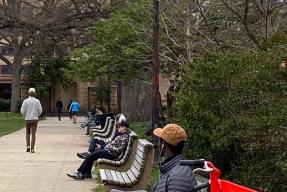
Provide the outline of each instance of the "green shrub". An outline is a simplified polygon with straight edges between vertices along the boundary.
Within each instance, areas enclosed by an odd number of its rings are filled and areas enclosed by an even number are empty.
[[[263,53],[248,53],[224,55],[216,54],[210,54],[203,58],[198,60],[189,67],[189,70],[183,79],[181,91],[178,93],[173,113],[175,122],[179,122],[187,130],[189,137],[186,153],[188,157],[192,159],[199,158],[207,159],[213,162],[222,172],[224,177],[241,184],[249,186],[253,188],[261,188],[268,191],[287,191],[287,155],[286,151],[287,147],[287,96],[287,69],[279,69],[279,65],[286,56],[286,50],[274,50]]]
[[[11,100],[1,99],[0,100],[0,111],[2,112],[6,112],[10,111]]]

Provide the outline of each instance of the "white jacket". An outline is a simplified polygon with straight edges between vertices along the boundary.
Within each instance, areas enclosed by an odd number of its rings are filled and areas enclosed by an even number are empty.
[[[38,120],[38,119],[42,112],[42,107],[40,101],[34,97],[29,96],[28,98],[24,100],[20,111],[23,117],[24,115],[25,119],[26,120]]]

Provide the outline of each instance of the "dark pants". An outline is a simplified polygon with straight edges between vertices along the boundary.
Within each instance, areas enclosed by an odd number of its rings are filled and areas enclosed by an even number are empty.
[[[72,120],[72,112],[70,110],[69,113],[70,120]]]
[[[106,143],[102,140],[100,140],[95,138],[91,141],[88,151],[91,153],[95,152],[95,151],[97,147],[98,149],[97,144],[101,146],[100,150],[101,149],[103,149],[106,145]]]
[[[100,158],[103,158],[113,160],[117,158],[117,157],[111,154],[105,149],[99,149],[101,150],[96,150],[96,151],[88,155],[85,159],[81,165],[78,169],[78,173],[79,172],[83,175],[87,174],[90,175],[94,162],[95,161]]]
[[[88,122],[87,126],[87,130],[86,135],[89,135],[90,133],[90,126]]]
[[[81,126],[82,128],[87,127],[87,130],[86,135],[89,135],[90,133],[90,125],[92,122],[92,120],[87,120],[87,122],[86,122]]]
[[[57,113],[59,121],[61,121],[62,109],[63,108],[57,108]]]

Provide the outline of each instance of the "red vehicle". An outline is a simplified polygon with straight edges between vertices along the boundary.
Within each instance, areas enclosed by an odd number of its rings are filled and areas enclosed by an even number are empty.
[[[245,187],[229,181],[222,179],[220,179],[220,174],[221,176],[220,170],[215,167],[211,162],[203,160],[181,160],[179,165],[186,165],[194,167],[198,167],[193,170],[194,172],[199,171],[208,172],[209,174],[209,181],[206,183],[200,184],[194,187],[194,191],[197,191],[202,189],[209,188],[209,192],[258,192],[258,191]]]

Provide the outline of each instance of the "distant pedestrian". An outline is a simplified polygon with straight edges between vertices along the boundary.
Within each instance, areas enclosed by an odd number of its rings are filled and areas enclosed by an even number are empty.
[[[56,103],[57,113],[59,121],[61,121],[61,117],[63,108],[63,102],[62,102],[60,97],[58,97]]]
[[[72,120],[72,111],[70,111],[70,107],[73,101],[71,99],[67,107],[67,110],[69,114],[70,120]]]
[[[28,91],[28,93],[29,97],[23,101],[20,112],[21,112],[22,116],[24,116],[26,123],[26,152],[29,152],[34,153],[34,150],[36,138],[36,133],[39,116],[40,116],[42,112],[42,108],[41,104],[39,100],[35,98],[36,92],[34,88],[30,88]],[[31,145],[30,144],[30,136],[32,132],[32,138]],[[30,146],[31,147],[31,151],[30,148]]]
[[[75,100],[77,99],[74,99],[70,106],[70,107],[69,111],[73,113],[72,114],[73,123],[77,123],[77,114],[79,110],[80,106],[80,104]]]

